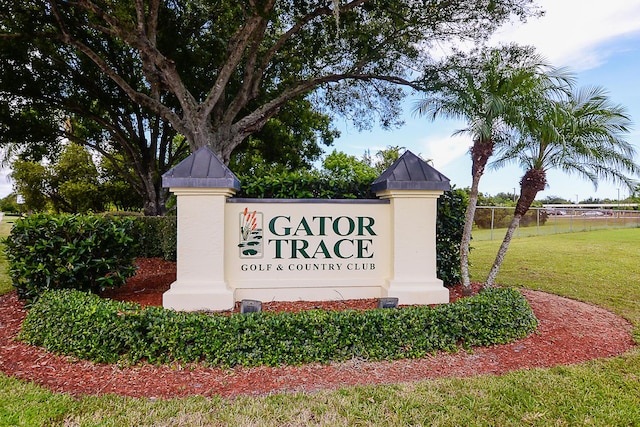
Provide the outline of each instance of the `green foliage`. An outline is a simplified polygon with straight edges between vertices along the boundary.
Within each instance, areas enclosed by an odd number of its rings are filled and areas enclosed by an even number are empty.
[[[7,213],[21,213],[21,206],[17,202],[17,196],[14,192],[5,197],[0,200],[0,211]]]
[[[132,220],[124,218],[106,218],[98,216],[36,214],[16,221],[8,238],[4,240],[11,279],[19,297],[32,303],[44,290],[67,288],[96,292],[123,284],[127,278],[134,274],[135,269],[133,265],[135,245],[131,236]]]
[[[445,286],[452,286],[461,282],[460,261],[460,248],[462,237],[465,218],[466,207],[468,203],[468,198],[467,194],[464,190],[451,188],[453,190],[442,193],[438,200],[438,208],[436,228],[436,238],[437,276],[444,282]]]
[[[14,182],[14,188],[15,192],[23,197],[25,208],[26,210],[41,211],[45,210],[48,202],[46,194],[46,184],[50,179],[50,174],[45,166],[35,162],[18,159],[11,164],[11,177]]]
[[[85,147],[72,143],[64,147],[58,160],[51,165],[52,179],[50,185],[56,194],[52,199],[58,210],[73,213],[99,212],[103,210],[103,204],[104,200],[99,190],[98,172],[91,155]]]
[[[134,223],[131,236],[136,244],[136,257],[160,257],[168,261],[176,261],[177,255],[176,251],[177,245],[177,220],[176,216],[132,217]]]
[[[323,162],[323,169],[332,176],[344,180],[350,180],[369,183],[376,179],[381,172],[376,169],[373,165],[373,160],[367,156],[365,159],[358,159],[357,157],[341,152],[335,151],[326,156]]]
[[[330,174],[316,171],[298,171],[292,172],[273,173],[269,175],[259,176],[252,175],[240,177],[242,185],[236,197],[263,198],[289,198],[293,199],[306,198],[335,199],[352,199],[361,198],[370,199],[375,197],[370,188],[372,180],[346,179],[340,176],[334,176]]]
[[[541,204],[572,204],[573,202],[564,198],[560,197],[561,196],[550,195],[541,200]]]
[[[136,190],[136,186],[131,184],[137,173],[133,167],[126,165],[127,160],[124,156],[117,153],[109,153],[109,156],[104,156],[100,159],[99,166],[101,186],[101,192],[105,199],[107,201],[119,211],[128,211],[133,212],[140,211],[144,203],[139,190]],[[137,187],[144,187],[139,185]]]
[[[97,169],[89,152],[83,147],[73,143],[64,146],[59,156],[48,165],[44,165],[40,162],[17,159],[12,164],[12,176],[16,192],[24,197],[25,208],[34,211],[43,211],[50,207],[58,212],[81,213],[103,210],[104,198],[101,192]]]
[[[478,206],[492,206],[511,207],[515,207],[517,198],[514,194],[510,194],[502,192],[500,192],[493,196],[483,193],[479,193],[478,198]]]
[[[35,302],[23,324],[21,339],[31,344],[45,347],[50,351],[106,363],[148,361],[153,363],[182,362],[203,362],[217,366],[298,364],[363,358],[373,360],[423,357],[439,350],[456,351],[459,345],[466,347],[504,343],[526,336],[537,328],[537,320],[525,298],[517,290],[494,288],[454,303],[435,307],[417,306],[393,309],[330,311],[314,310],[297,313],[260,313],[227,315],[177,312],[157,307],[141,308],[138,304],[118,302],[73,290],[47,291]]]
[[[267,120],[264,127],[247,138],[236,148],[231,156],[229,164],[230,169],[239,175],[269,173],[274,170],[311,170],[314,162],[319,159],[323,151],[321,145],[329,146],[340,133],[332,127],[330,116],[316,110],[314,106],[308,99],[299,98],[284,106],[275,116]]]

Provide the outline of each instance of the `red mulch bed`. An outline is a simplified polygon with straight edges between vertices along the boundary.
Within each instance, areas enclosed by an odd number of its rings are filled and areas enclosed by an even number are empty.
[[[464,377],[485,374],[497,375],[514,370],[580,363],[591,359],[616,356],[632,349],[631,324],[599,307],[540,292],[523,290],[540,322],[539,331],[529,337],[510,344],[475,348],[473,352],[443,353],[421,359],[375,362],[356,360],[325,365],[315,364],[296,366],[219,369],[196,364],[161,366],[145,364],[129,367],[98,364],[64,356],[58,356],[15,340],[26,312],[14,292],[0,296],[0,371],[11,376],[36,383],[57,392],[69,393],[74,396],[113,393],[136,397],[168,398],[195,395],[232,397],[242,395],[261,395],[273,393],[312,391],[355,385],[411,382],[440,377]],[[161,305],[162,294],[175,279],[175,264],[156,259],[139,259],[137,273],[123,288],[104,294],[112,298],[138,302],[144,305]],[[331,302],[264,303],[263,310],[297,310],[313,308],[335,309],[354,308],[365,309],[375,307],[376,300],[352,300]],[[459,287],[451,290],[451,300],[461,297]]]

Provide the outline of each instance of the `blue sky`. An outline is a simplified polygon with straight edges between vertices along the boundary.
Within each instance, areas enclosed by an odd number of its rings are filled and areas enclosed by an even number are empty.
[[[501,30],[493,39],[493,43],[512,42],[534,46],[552,65],[568,67],[577,75],[577,86],[597,85],[607,89],[613,102],[624,105],[635,124],[628,138],[639,153],[636,161],[640,161],[640,0],[611,0],[604,2],[577,0],[537,0],[546,14],[543,18],[532,20],[524,24],[518,22]],[[464,123],[441,119],[432,121],[412,115],[413,98],[407,101],[404,115],[405,125],[400,129],[388,131],[377,129],[359,132],[352,126],[340,122],[341,137],[334,143],[337,150],[359,156],[369,149],[373,153],[390,145],[404,147],[425,158],[431,159],[435,168],[445,175],[459,188],[471,185],[471,163],[467,152],[471,142],[468,136],[451,137],[454,131],[464,127]],[[600,182],[596,191],[590,182],[575,175],[552,172],[548,174],[549,187],[538,195],[539,200],[548,196],[559,196],[575,202],[576,198],[581,201],[590,197],[617,199],[618,193],[623,200],[630,193],[625,187],[605,181]],[[514,193],[523,172],[515,165],[500,169],[487,171],[480,184],[480,191],[492,195],[502,192]]]

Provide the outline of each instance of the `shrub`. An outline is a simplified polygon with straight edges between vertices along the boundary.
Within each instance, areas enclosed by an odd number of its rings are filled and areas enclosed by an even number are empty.
[[[461,282],[460,259],[460,248],[464,226],[467,203],[467,193],[457,188],[450,191],[444,192],[438,200],[438,209],[436,229],[436,239],[437,275],[443,282],[447,286],[453,286]]]
[[[132,217],[134,224],[131,236],[136,244],[136,257],[160,257],[168,261],[176,262],[177,232],[177,218],[174,216],[159,216],[153,217],[142,216],[138,217]]]
[[[46,289],[72,288],[85,291],[100,292],[107,288],[119,286],[135,273],[134,260],[134,245],[131,236],[132,220],[122,218],[106,218],[98,216],[37,214],[16,221],[8,238],[4,240],[9,268],[9,274],[20,298],[32,302]]]
[[[291,172],[274,173],[269,175],[254,175],[239,177],[242,185],[236,197],[261,198],[287,198],[291,199],[308,198],[335,199],[376,199],[375,195],[370,189],[373,179],[363,180],[356,177],[352,179],[315,171],[297,171]]]
[[[138,304],[118,302],[71,290],[48,291],[33,305],[24,322],[20,338],[30,344],[42,346],[51,351],[107,363],[148,361],[153,363],[180,362],[203,362],[216,366],[297,364],[315,362],[325,363],[353,358],[376,360],[421,357],[440,350],[455,351],[460,344],[465,347],[505,343],[525,336],[535,330],[538,322],[525,298],[516,289],[488,289],[479,295],[436,307],[418,306],[393,309],[330,311],[313,310],[299,313],[259,313],[227,315],[178,312],[157,307],[141,308]]]

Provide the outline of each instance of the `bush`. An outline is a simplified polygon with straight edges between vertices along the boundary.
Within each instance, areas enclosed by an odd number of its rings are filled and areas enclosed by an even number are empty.
[[[176,312],[158,307],[141,308],[138,304],[118,302],[71,290],[48,291],[33,305],[24,322],[20,338],[28,343],[44,347],[50,351],[106,363],[148,361],[153,363],[180,362],[200,362],[220,366],[244,365],[248,366],[294,364],[317,362],[325,363],[353,358],[376,360],[422,357],[440,350],[455,351],[461,346],[465,347],[505,343],[525,336],[535,330],[538,322],[525,298],[517,290],[495,288],[456,302],[435,307],[419,306],[391,309],[328,311],[315,310],[297,313],[258,313],[230,315]]]
[[[461,282],[460,257],[460,249],[465,220],[466,209],[468,201],[466,192],[459,189],[453,189],[444,193],[438,200],[438,209],[436,229],[436,237],[437,277],[441,279],[445,286],[453,286]]]
[[[271,175],[253,175],[240,177],[241,188],[236,197],[259,198],[285,198],[292,199],[309,198],[332,199],[376,199],[375,195],[371,190],[371,184],[375,178],[366,180],[362,180],[355,177],[351,179],[315,171],[297,171],[269,174]]]
[[[168,261],[176,262],[177,236],[177,218],[174,216],[160,216],[152,217],[141,216],[137,217],[132,217],[134,225],[131,236],[136,244],[136,257],[160,257]]]
[[[79,215],[55,215],[37,214],[16,221],[8,238],[4,240],[9,268],[9,274],[20,298],[32,303],[44,290],[68,288],[98,293],[107,288],[120,286],[135,272],[133,239],[130,237],[133,223],[130,219]]]

